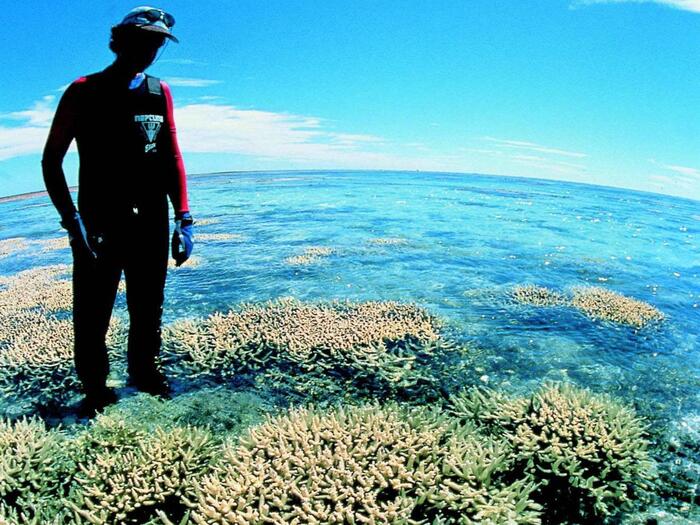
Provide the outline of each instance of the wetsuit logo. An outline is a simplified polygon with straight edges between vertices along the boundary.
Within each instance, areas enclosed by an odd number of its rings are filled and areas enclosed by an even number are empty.
[[[146,115],[134,115],[134,121],[140,124],[140,127],[147,141],[144,151],[147,153],[156,151],[156,146],[155,142],[164,120],[163,115],[155,115],[150,114]]]

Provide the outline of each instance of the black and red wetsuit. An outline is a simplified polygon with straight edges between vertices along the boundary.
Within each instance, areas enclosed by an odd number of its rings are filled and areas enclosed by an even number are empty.
[[[75,211],[62,168],[62,160],[72,140],[76,139],[79,155],[78,208],[97,256],[96,260],[74,249],[73,289],[74,293],[75,363],[77,372],[86,390],[103,388],[109,369],[105,339],[122,270],[125,275],[130,323],[128,349],[129,374],[133,377],[153,371],[159,350],[164,285],[167,270],[169,239],[168,196],[176,213],[188,212],[185,171],[176,137],[172,100],[168,86],[157,79],[141,74],[133,79],[123,77],[111,67],[101,72],[78,79],[69,86],[61,99],[52,125],[42,161],[45,184],[52,201],[63,218],[70,217]]]

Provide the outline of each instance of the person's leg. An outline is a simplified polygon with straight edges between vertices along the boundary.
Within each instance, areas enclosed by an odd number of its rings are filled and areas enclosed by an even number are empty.
[[[121,270],[117,262],[108,254],[102,252],[96,261],[84,253],[74,251],[73,280],[74,357],[77,374],[82,384],[86,397],[101,398],[108,394],[105,384],[109,371],[109,364],[105,340],[121,274]]]
[[[169,249],[167,211],[164,218],[143,216],[133,218],[134,226],[132,233],[133,248],[129,252],[125,265],[126,291],[130,322],[128,346],[128,370],[131,383],[139,389],[152,393],[167,394],[167,385],[163,376],[157,370],[156,359],[160,351],[162,310]]]

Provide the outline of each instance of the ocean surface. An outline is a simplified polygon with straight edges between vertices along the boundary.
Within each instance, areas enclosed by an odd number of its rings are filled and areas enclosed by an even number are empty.
[[[218,173],[189,179],[191,213],[203,223],[196,226],[195,264],[169,272],[164,322],[226,310],[244,302],[258,302],[290,296],[306,301],[345,299],[354,301],[389,300],[415,303],[444,319],[455,337],[485,355],[478,374],[482,384],[514,392],[526,392],[547,381],[565,381],[618,396],[634,406],[658,428],[700,430],[700,202],[654,194],[544,180],[423,172],[307,172]],[[543,286],[565,293],[580,285],[600,286],[652,305],[665,314],[665,321],[642,329],[591,319],[572,308],[547,308],[518,304],[508,298],[510,290],[525,283]],[[1,203],[0,239],[50,240],[62,235],[57,215],[46,196]],[[71,261],[68,248],[41,253],[31,247],[0,259],[0,275]],[[302,255],[307,247],[329,247],[333,252],[308,265],[289,264],[289,258]]]

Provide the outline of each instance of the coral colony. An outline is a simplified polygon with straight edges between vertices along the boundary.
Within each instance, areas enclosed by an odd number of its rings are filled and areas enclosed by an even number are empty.
[[[662,321],[665,317],[663,313],[651,305],[604,288],[589,286],[573,288],[571,297],[551,289],[532,285],[515,286],[511,291],[511,298],[516,302],[523,304],[542,307],[561,306],[569,306],[577,309],[590,318],[627,325],[637,328],[642,328],[654,322]]]
[[[441,400],[427,403],[418,395],[409,403],[355,398],[355,402],[322,408],[316,405],[267,407],[244,393],[199,388],[168,402],[142,395],[121,401],[87,425],[49,428],[37,417],[0,420],[0,524],[125,524],[198,525],[409,524],[413,525],[605,523],[643,498],[655,476],[645,424],[632,408],[607,395],[593,393],[568,384],[551,384],[523,397],[475,387],[447,393]],[[397,388],[416,388],[429,383],[416,363],[455,350],[442,332],[443,322],[419,306],[388,301],[305,303],[291,298],[259,304],[244,304],[228,312],[176,322],[164,329],[164,365],[170,375],[184,382],[204,378],[221,384],[244,373],[268,373],[275,368],[291,382],[303,383],[323,376],[352,378],[354,391],[359,392],[377,378]],[[0,280],[0,388],[5,399],[24,397],[43,403],[77,389],[72,364],[68,267],[55,266],[31,270]],[[600,288],[575,288],[572,296],[528,284],[510,291],[512,300],[534,306],[573,306],[592,318],[641,327],[664,316],[649,305]],[[123,348],[125,326],[117,321],[111,332],[110,347]],[[333,252],[311,247],[298,257],[322,258]],[[242,414],[267,413],[264,420],[246,420]]]

